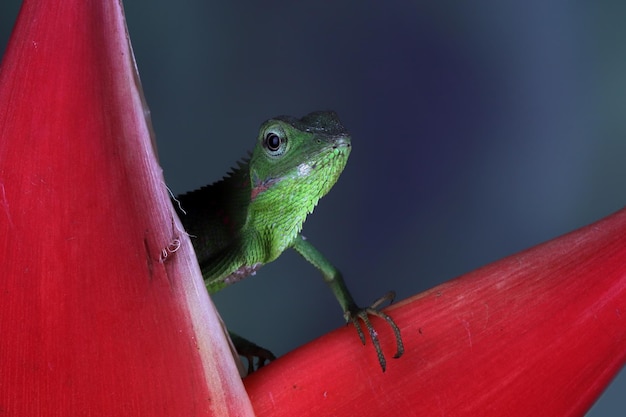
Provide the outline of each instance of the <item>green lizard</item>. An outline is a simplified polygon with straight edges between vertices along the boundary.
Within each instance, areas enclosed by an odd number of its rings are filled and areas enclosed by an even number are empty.
[[[340,273],[300,232],[307,215],[312,212],[317,203],[334,185],[345,166],[351,149],[350,137],[334,112],[313,112],[300,119],[282,116],[267,121],[261,126],[257,143],[249,159],[241,162],[223,179],[209,186],[178,196],[177,211],[186,230],[191,237],[207,289],[213,293],[256,272],[261,266],[275,260],[286,248],[293,248],[320,271],[343,309],[344,317],[355,325],[362,343],[366,342],[358,320],[364,321],[375,347],[381,367],[385,371],[386,363],[377,335],[368,316],[375,315],[387,321],[395,333],[397,347],[396,358],[403,354],[403,346],[399,328],[388,315],[377,310],[382,303],[393,300],[394,293],[390,292],[366,308],[358,308],[347,288]],[[260,356],[260,366],[274,356],[263,348]],[[233,334],[237,344],[244,345],[248,342]],[[250,355],[242,352],[238,346],[238,351],[251,363]],[[259,348],[254,343],[247,347]]]

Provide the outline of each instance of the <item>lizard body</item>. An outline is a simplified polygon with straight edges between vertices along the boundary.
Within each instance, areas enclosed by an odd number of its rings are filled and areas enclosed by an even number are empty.
[[[354,323],[363,344],[365,339],[358,320],[364,321],[376,348],[381,366],[385,371],[385,360],[379,345],[377,335],[369,321],[368,315],[376,315],[385,319],[395,331],[398,348],[395,358],[404,352],[399,330],[390,317],[376,309],[383,301],[393,299],[393,293],[388,294],[368,308],[362,309],[357,307],[338,270],[300,234],[304,222],[321,198],[332,188],[346,164],[351,148],[351,138],[334,112],[313,112],[300,119],[281,115],[262,124],[255,147],[249,159],[241,161],[226,177],[216,183],[177,197],[177,210],[186,231],[190,234],[208,292],[213,293],[256,272],[261,266],[275,260],[286,248],[293,248],[320,270],[341,305],[346,319]]]

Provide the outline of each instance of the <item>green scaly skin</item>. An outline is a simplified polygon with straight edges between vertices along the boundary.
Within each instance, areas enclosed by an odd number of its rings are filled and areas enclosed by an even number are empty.
[[[358,308],[344,282],[340,272],[313,246],[300,233],[304,222],[319,201],[332,187],[345,167],[351,148],[350,137],[334,112],[313,112],[300,119],[282,116],[267,121],[261,126],[256,145],[249,159],[240,163],[221,181],[177,197],[179,203],[175,205],[184,227],[191,237],[208,291],[213,293],[256,272],[261,266],[275,260],[286,248],[293,248],[320,271],[343,309],[346,320],[353,322],[364,345],[366,340],[358,320],[363,321],[375,346],[382,369],[387,367],[376,332],[369,321],[369,315],[376,315],[386,320],[395,332],[397,344],[396,358],[402,355],[403,347],[399,329],[389,316],[376,309],[385,301],[392,301],[394,295],[392,291],[367,308]],[[261,367],[266,359],[273,359],[273,354],[263,350],[266,354],[260,357]]]

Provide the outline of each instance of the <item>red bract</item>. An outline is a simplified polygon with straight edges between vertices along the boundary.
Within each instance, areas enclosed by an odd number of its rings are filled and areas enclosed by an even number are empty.
[[[381,373],[372,346],[362,347],[351,328],[338,330],[280,359],[271,366],[244,380],[258,416],[302,416],[306,415],[361,416],[583,416],[626,360],[626,209],[606,219],[531,249],[509,257],[421,294],[388,310],[402,329],[406,350],[402,358],[389,361],[386,374]],[[376,320],[388,356],[394,352],[393,336],[385,324]]]
[[[60,415],[147,416],[251,415],[251,408],[203,285],[190,243],[174,214],[151,143],[137,74],[119,0],[26,0],[23,6],[0,71],[0,341],[0,414],[10,416]]]

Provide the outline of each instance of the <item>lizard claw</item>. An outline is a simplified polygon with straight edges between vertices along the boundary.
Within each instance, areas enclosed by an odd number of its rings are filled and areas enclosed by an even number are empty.
[[[258,370],[270,362],[276,359],[275,355],[270,351],[232,332],[229,332],[230,337],[235,347],[238,354],[246,359],[248,364],[247,374],[249,375],[256,370]],[[256,366],[255,365],[255,359],[257,359]]]
[[[384,373],[386,369],[386,360],[382,351],[377,333],[369,319],[369,315],[376,316],[385,320],[390,325],[394,332],[397,346],[397,350],[393,358],[400,358],[404,352],[404,347],[399,328],[390,316],[383,312],[378,310],[378,307],[386,301],[392,302],[395,297],[395,293],[392,290],[377,300],[371,306],[364,308],[360,308],[356,307],[350,310],[345,313],[345,318],[353,323],[357,331],[362,344],[365,345],[366,341],[364,333],[360,325],[359,320],[361,320],[367,329],[370,337],[376,350],[379,362]]]
[[[254,352],[238,353],[242,356],[247,359],[248,366],[247,370],[249,375],[255,371],[260,369],[270,362],[276,359],[275,355],[270,351],[264,348],[258,347],[260,349]],[[255,358],[257,359],[256,366],[255,365]]]

